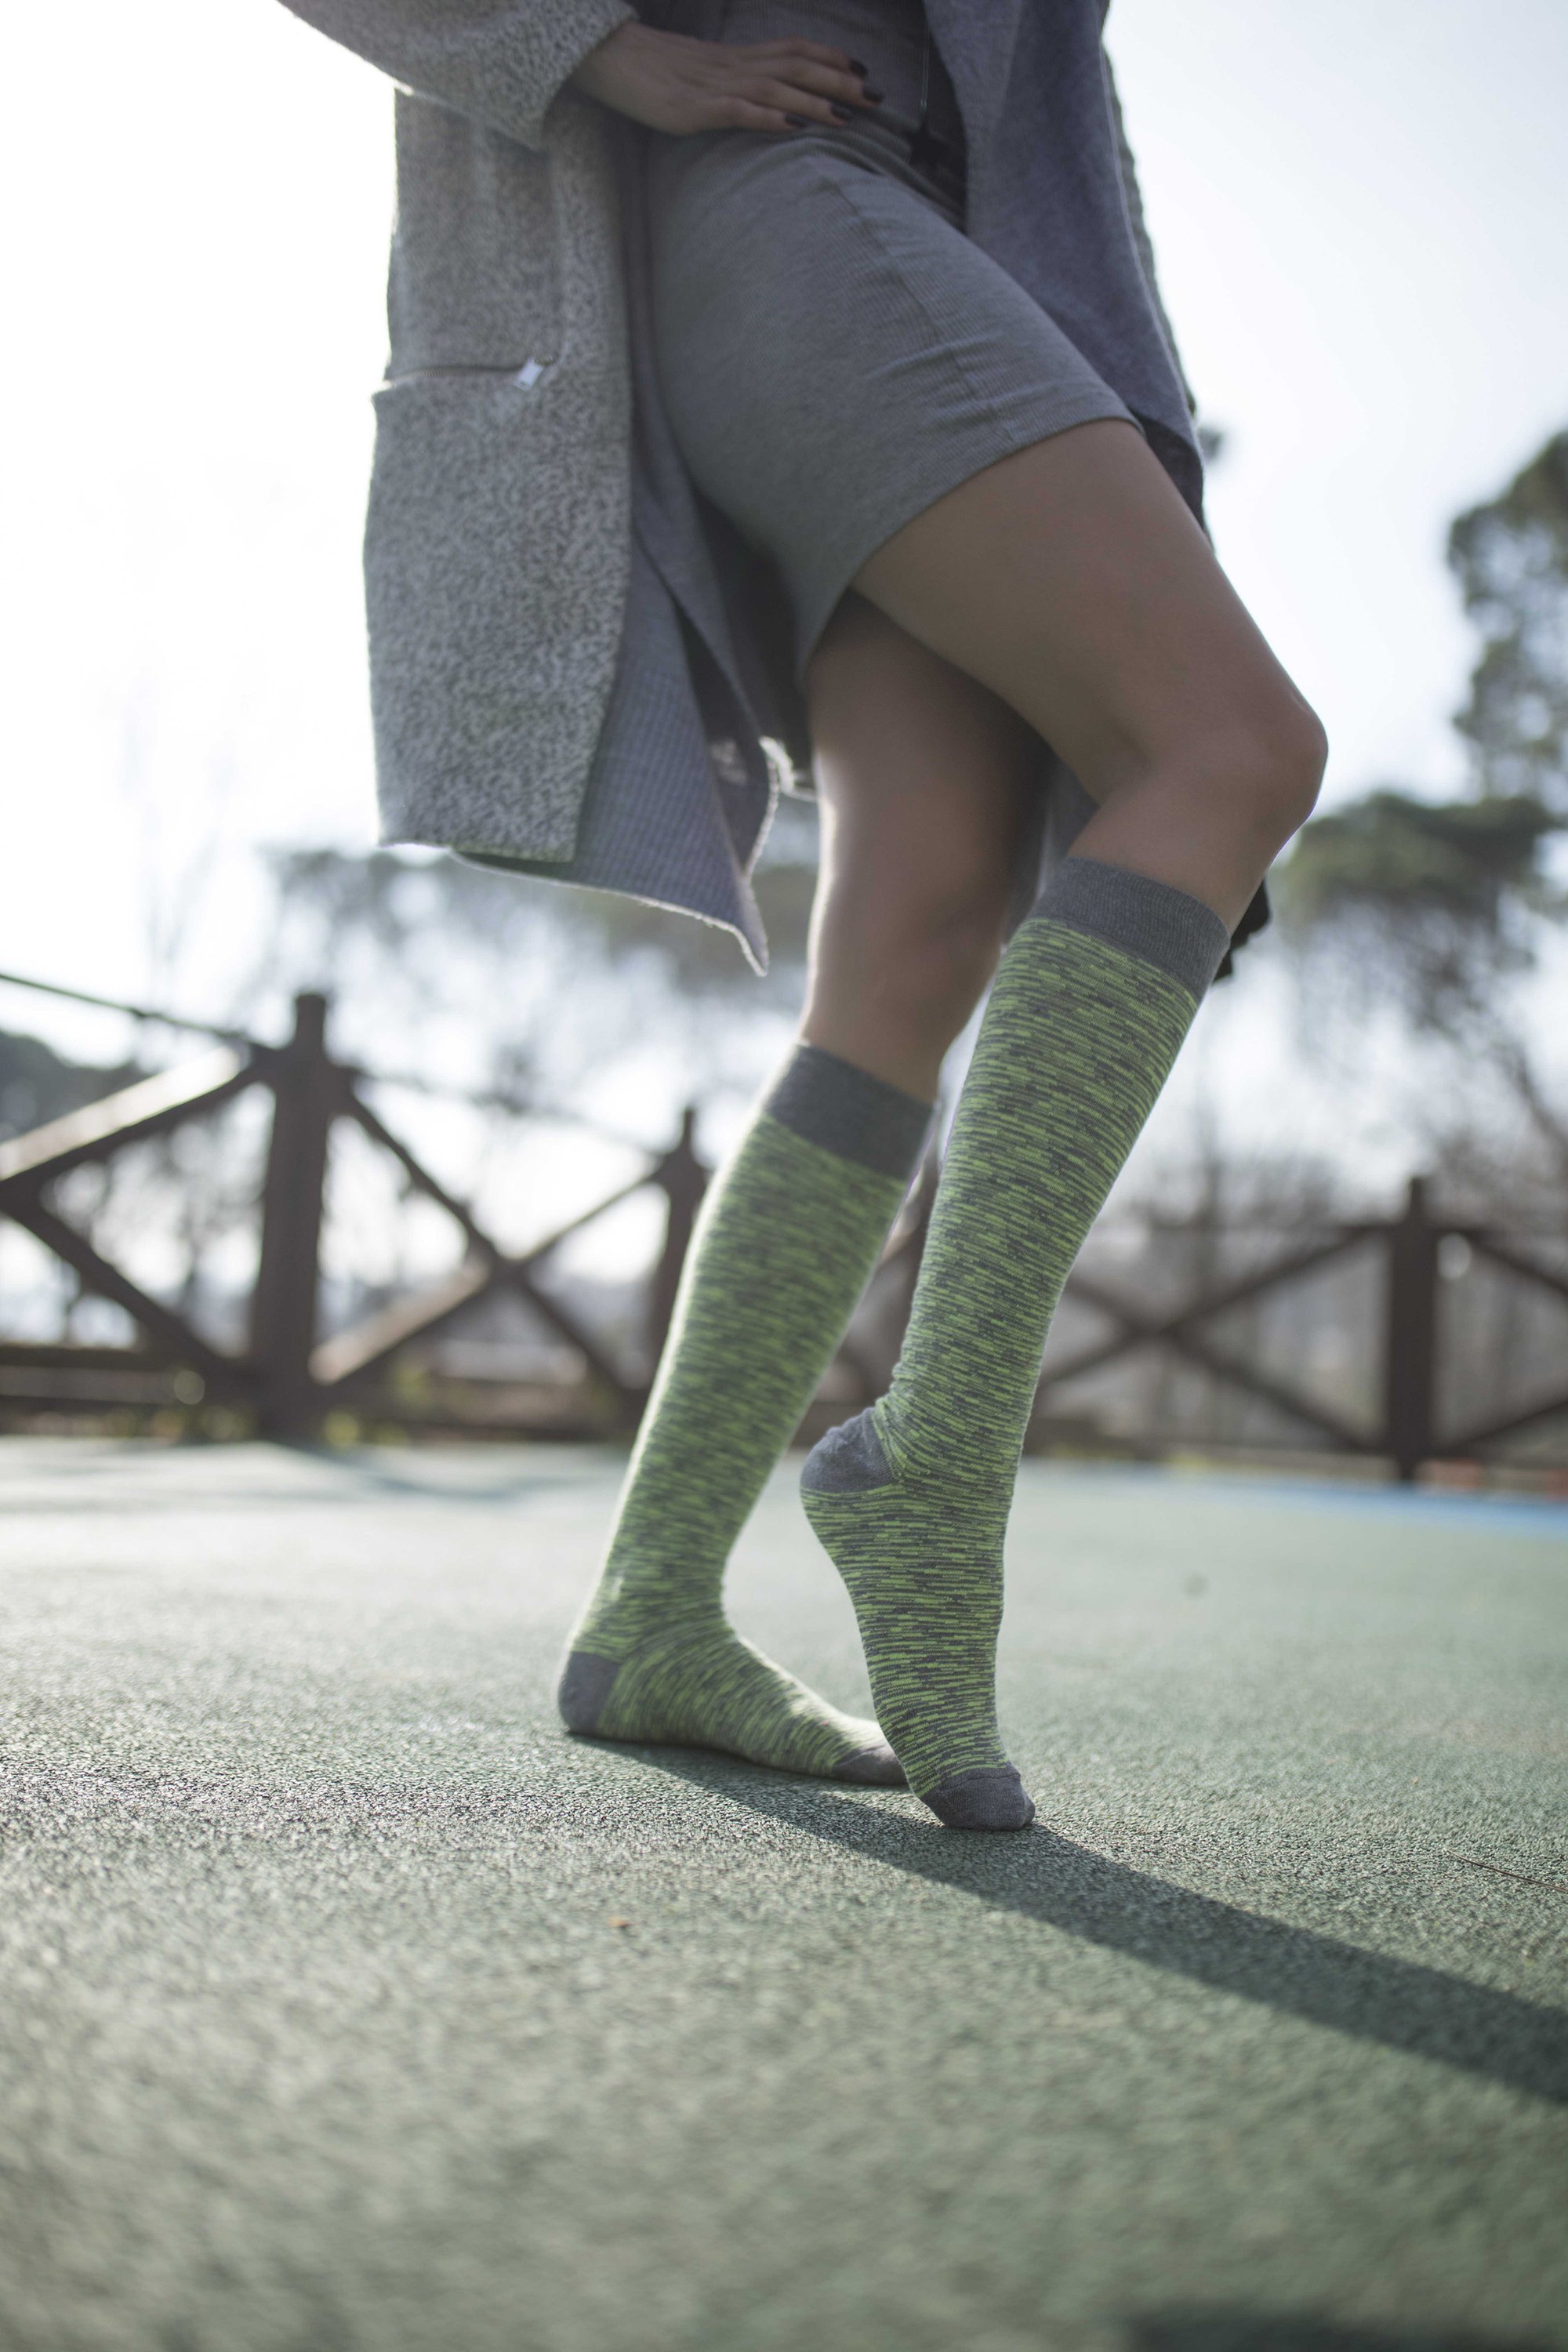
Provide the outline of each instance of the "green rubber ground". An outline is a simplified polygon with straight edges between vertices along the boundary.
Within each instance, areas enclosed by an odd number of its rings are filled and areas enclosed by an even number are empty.
[[[560,1735],[548,1701],[556,1653],[606,1528],[616,1464],[575,1451],[407,1453],[335,1457],[7,1441],[0,1450],[5,1783],[0,1895],[0,2344],[16,2352],[1279,2352],[1568,2346],[1568,1510],[1029,1465],[1014,1526],[1002,1713],[1042,1820],[1024,1836],[963,1839],[904,1796],[805,1783],[690,1754],[605,1750]],[[750,1534],[736,1606],[742,1626],[845,1705],[867,1703],[848,1609],[805,1530],[786,1473]]]

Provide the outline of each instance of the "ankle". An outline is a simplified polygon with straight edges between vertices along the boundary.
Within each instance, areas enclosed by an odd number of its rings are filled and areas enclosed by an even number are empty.
[[[624,1586],[595,1593],[572,1639],[572,1649],[592,1651],[601,1644],[612,1644],[619,1651],[655,1640],[699,1640],[731,1632],[719,1596],[713,1593],[700,1595],[658,1591],[647,1592]]]

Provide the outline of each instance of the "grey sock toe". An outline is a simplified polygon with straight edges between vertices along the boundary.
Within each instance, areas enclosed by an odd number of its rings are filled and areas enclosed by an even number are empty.
[[[593,1736],[618,1670],[618,1663],[587,1652],[574,1651],[568,1655],[557,1689],[557,1706],[566,1729],[581,1736]]]
[[[840,1781],[857,1784],[898,1787],[907,1787],[906,1775],[890,1745],[881,1742],[844,1758],[832,1768],[831,1777]]]
[[[963,1830],[1011,1831],[1026,1828],[1035,1818],[1035,1806],[1024,1789],[1016,1766],[977,1768],[950,1776],[922,1798],[946,1826]]]

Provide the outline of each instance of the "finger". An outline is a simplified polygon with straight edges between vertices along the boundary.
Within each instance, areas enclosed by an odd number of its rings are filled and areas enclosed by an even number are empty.
[[[795,114],[739,98],[731,98],[721,102],[721,108],[710,121],[705,121],[702,127],[743,130],[796,136],[805,120]]]
[[[750,102],[808,122],[835,127],[852,119],[852,110],[839,101],[830,100],[782,80],[754,80],[735,94]]]
[[[845,54],[805,42],[781,42],[736,47],[728,52],[750,72],[771,64],[776,77],[798,87],[857,106],[880,103],[879,90],[868,95],[867,68]]]
[[[858,73],[864,69],[846,52],[802,39],[791,38],[775,42],[750,45],[736,45],[736,52],[758,61],[787,58],[799,58],[844,72]]]
[[[856,75],[840,73],[807,60],[791,61],[775,69],[776,78],[804,91],[824,97],[834,102],[873,110],[881,100],[881,92],[870,90],[865,81]]]

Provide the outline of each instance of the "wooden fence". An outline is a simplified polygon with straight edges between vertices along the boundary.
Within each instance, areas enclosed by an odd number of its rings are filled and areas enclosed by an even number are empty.
[[[695,1153],[691,1113],[671,1146],[625,1184],[521,1255],[509,1255],[386,1126],[362,1095],[363,1074],[332,1059],[326,1047],[326,999],[310,992],[296,999],[293,1034],[285,1045],[222,1045],[191,1065],[153,1076],[0,1146],[0,1210],[73,1270],[83,1291],[117,1304],[136,1324],[141,1344],[128,1349],[0,1341],[7,1406],[37,1412],[110,1410],[126,1400],[122,1374],[163,1366],[188,1375],[178,1400],[235,1406],[260,1435],[309,1438],[336,1412],[383,1425],[440,1425],[442,1415],[412,1410],[386,1382],[395,1360],[498,1293],[511,1293],[580,1354],[588,1370],[594,1428],[636,1426],[647,1384],[618,1363],[581,1319],[537,1277],[560,1244],[647,1185],[665,1197],[664,1244],[649,1281],[645,1356],[658,1359],[707,1174]],[[104,1256],[49,1203],[49,1188],[72,1170],[165,1135],[258,1087],[271,1095],[271,1119],[260,1198],[260,1246],[244,1351],[222,1351]],[[454,1218],[468,1245],[462,1265],[445,1281],[324,1340],[318,1339],[322,1216],[330,1141],[338,1121],[350,1120],[398,1165],[408,1185]],[[551,1433],[580,1434],[581,1412]]]
[[[165,1371],[180,1403],[230,1407],[239,1426],[275,1439],[310,1440],[340,1413],[360,1425],[454,1430],[468,1425],[459,1409],[413,1402],[394,1376],[400,1359],[500,1293],[520,1299],[582,1358],[587,1380],[562,1396],[558,1417],[532,1415],[518,1433],[564,1435],[631,1431],[647,1399],[646,1367],[657,1361],[708,1173],[695,1151],[689,1110],[675,1140],[627,1182],[521,1255],[507,1253],[364,1101],[362,1074],[328,1052],[325,999],[309,993],[296,999],[293,1034],[280,1047],[238,1039],[0,1146],[0,1210],[72,1270],[82,1291],[115,1303],[137,1327],[137,1344],[121,1349],[0,1339],[5,1419],[115,1410],[134,1389],[127,1376]],[[1302,1244],[1289,1237],[1262,1269],[1210,1284],[1173,1310],[1160,1311],[1084,1266],[1072,1276],[1068,1295],[1110,1325],[1107,1337],[1048,1360],[1039,1401],[1138,1350],[1154,1348],[1301,1423],[1328,1451],[1384,1460],[1405,1481],[1436,1460],[1479,1458],[1502,1440],[1568,1411],[1568,1380],[1521,1410],[1488,1412],[1458,1428],[1438,1426],[1440,1250],[1450,1236],[1518,1280],[1568,1300],[1568,1277],[1531,1254],[1529,1240],[1435,1213],[1423,1181],[1414,1178],[1397,1219],[1340,1223]],[[109,1260],[54,1205],[50,1191],[64,1175],[204,1118],[253,1087],[270,1095],[271,1118],[260,1200],[260,1247],[245,1348],[226,1352]],[[331,1137],[338,1121],[351,1121],[399,1167],[407,1184],[454,1218],[468,1244],[463,1263],[447,1279],[324,1339],[318,1335],[323,1202]],[[1369,1428],[1226,1341],[1214,1327],[1236,1307],[1277,1293],[1369,1244],[1380,1260],[1381,1410]],[[540,1277],[553,1252],[570,1236],[647,1186],[663,1196],[663,1242],[648,1277],[637,1364],[625,1361]],[[913,1286],[934,1180],[929,1169],[882,1272],[905,1300]]]

